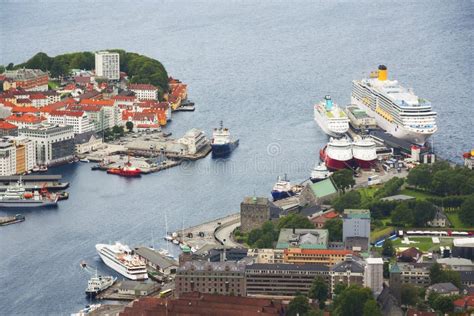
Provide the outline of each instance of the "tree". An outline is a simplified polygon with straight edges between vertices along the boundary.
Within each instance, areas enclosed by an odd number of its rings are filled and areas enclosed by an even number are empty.
[[[247,241],[249,245],[253,245],[254,244],[260,239],[262,235],[262,231],[259,229],[254,229],[249,233]]]
[[[298,295],[289,303],[287,313],[288,316],[293,316],[300,315],[300,316],[304,315],[310,311],[310,306],[308,300],[308,298],[302,295]]]
[[[414,225],[418,227],[423,227],[427,225],[427,222],[432,220],[436,214],[437,211],[435,207],[432,203],[425,201],[414,201],[412,208],[413,210],[413,217]],[[411,204],[410,202],[409,205]]]
[[[6,66],[0,65],[0,73],[1,73],[5,72],[6,68],[4,67]]]
[[[356,208],[360,207],[361,201],[361,196],[359,192],[357,191],[350,191],[348,192],[343,194],[337,197],[333,200],[332,205],[338,212],[343,212],[345,209]]]
[[[399,204],[398,204],[394,211],[392,212],[391,216],[391,220],[394,225],[398,225],[402,226],[406,225],[410,225],[412,224],[414,220],[412,210],[408,207],[408,203],[404,202]]]
[[[26,68],[36,69],[40,69],[44,71],[48,71],[51,67],[52,59],[46,54],[42,52],[39,52],[27,61],[25,65]]]
[[[50,69],[51,76],[54,78],[55,78],[66,75],[68,72],[69,71],[66,65],[62,63],[58,60],[57,59],[53,59]]]
[[[353,173],[351,170],[347,169],[343,169],[337,171],[331,176],[338,189],[342,190],[344,193],[346,189],[350,188],[355,185],[355,181],[353,177]]]
[[[347,285],[343,283],[337,283],[334,289],[334,295],[336,295],[336,296],[343,292],[347,287]]]
[[[390,276],[390,271],[389,266],[390,262],[388,261],[387,261],[383,263],[383,278],[384,278],[388,279]]]
[[[379,198],[390,196],[396,194],[400,189],[404,182],[404,180],[400,178],[396,177],[392,177],[388,182],[386,182],[382,188],[376,191],[374,197]]]
[[[428,165],[422,164],[420,164],[414,168],[410,171],[407,177],[407,180],[408,184],[425,189],[430,189],[431,187],[432,176],[431,171]]]
[[[14,64],[13,63],[9,63],[6,67],[6,70],[13,70],[14,68]]]
[[[383,244],[382,253],[383,256],[392,257],[395,255],[395,250],[393,244],[391,240],[387,238],[384,242]]]
[[[450,296],[441,296],[436,297],[434,300],[432,307],[436,310],[441,312],[445,314],[454,310],[454,306],[453,301],[454,301],[454,297]]]
[[[126,122],[126,127],[128,131],[132,131],[134,126],[133,122],[129,121]]]
[[[323,228],[328,230],[329,240],[330,241],[332,242],[337,241],[342,241],[342,227],[343,221],[339,218],[334,218],[326,221]]]
[[[418,302],[418,296],[419,290],[417,287],[410,284],[403,284],[401,287],[401,303],[410,306],[415,306]]]
[[[459,212],[459,217],[462,221],[464,223],[470,226],[474,226],[474,195],[470,195],[470,196],[466,198],[466,200],[462,203],[461,208]]]
[[[430,269],[430,278],[431,284],[441,283],[445,283],[449,282],[459,288],[461,287],[460,275],[457,271],[449,270],[451,269],[445,270],[443,270],[440,264],[436,263],[434,263]]]
[[[363,315],[365,304],[368,300],[373,300],[372,291],[368,288],[363,288],[357,285],[351,285],[342,291],[334,300],[334,315],[340,316],[344,316]]]
[[[278,222],[278,228],[279,230],[283,228],[305,228],[309,229],[314,227],[313,223],[306,217],[300,214],[293,213],[280,218]]]
[[[366,301],[363,308],[363,316],[382,316],[382,313],[377,303],[374,299],[370,299]]]
[[[325,305],[325,301],[327,300],[328,296],[328,287],[326,283],[323,278],[319,277],[318,277],[314,279],[309,291],[308,296],[309,298],[316,299],[318,300],[320,309],[324,309]]]
[[[431,284],[433,284],[440,283],[442,279],[442,275],[443,271],[441,265],[435,262],[431,267],[430,270],[430,280]]]

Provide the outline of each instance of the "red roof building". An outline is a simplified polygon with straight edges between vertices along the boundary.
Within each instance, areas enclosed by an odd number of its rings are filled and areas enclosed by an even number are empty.
[[[3,120],[0,120],[0,136],[17,136],[18,134],[18,127],[15,125]]]
[[[314,224],[316,228],[323,228],[325,224],[328,220],[340,217],[340,215],[335,211],[330,211],[325,213],[324,213],[321,215],[310,218],[310,221]]]
[[[34,126],[40,125],[43,121],[47,120],[43,117],[37,116],[32,114],[26,113],[27,114],[19,115],[12,115],[6,118],[5,120],[10,123],[15,125],[19,128],[29,127]]]

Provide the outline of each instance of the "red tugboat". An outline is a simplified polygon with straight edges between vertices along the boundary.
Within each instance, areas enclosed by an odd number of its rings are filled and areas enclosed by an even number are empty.
[[[131,163],[130,162],[130,157],[128,157],[128,161],[127,162],[123,167],[109,168],[107,171],[108,174],[113,174],[125,177],[140,177],[141,175],[141,170],[138,168],[134,167],[133,168]]]

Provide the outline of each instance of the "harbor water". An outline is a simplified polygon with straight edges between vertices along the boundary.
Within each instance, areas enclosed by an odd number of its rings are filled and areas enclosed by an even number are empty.
[[[90,164],[78,163],[51,169],[50,173],[62,173],[71,184],[69,200],[62,201],[57,209],[21,211],[27,217],[25,222],[0,228],[0,315],[66,315],[88,304],[84,292],[89,277],[79,266],[83,259],[104,275],[112,272],[99,261],[94,244],[121,241],[132,246],[141,244],[164,248],[165,213],[170,231],[236,212],[244,196],[254,194],[268,196],[277,177],[286,173],[291,180],[300,181],[307,179],[327,138],[313,120],[313,105],[329,93],[342,107],[350,101],[351,80],[365,77],[380,64],[388,65],[389,76],[414,89],[415,93],[432,101],[434,110],[438,112],[439,130],[433,139],[435,150],[441,157],[459,162],[461,153],[474,145],[472,126],[474,111],[472,106],[474,9],[472,1],[307,1],[176,1],[144,2],[115,1],[99,2],[3,1],[0,12],[0,64],[19,63],[40,51],[53,55],[67,52],[119,48],[151,56],[162,61],[170,74],[189,85],[189,96],[196,104],[196,111],[176,113],[166,130],[178,137],[194,126],[209,134],[222,121],[240,141],[239,146],[227,160],[204,159],[137,179],[126,179],[90,170]],[[0,216],[14,214],[0,211]]]

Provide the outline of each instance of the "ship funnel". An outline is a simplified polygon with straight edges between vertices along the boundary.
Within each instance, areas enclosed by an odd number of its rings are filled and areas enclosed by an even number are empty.
[[[326,109],[327,111],[331,111],[333,106],[333,102],[331,98],[331,96],[327,95],[325,97],[325,101]]]
[[[378,70],[378,80],[383,81],[387,80],[387,67],[384,65],[379,65]]]

